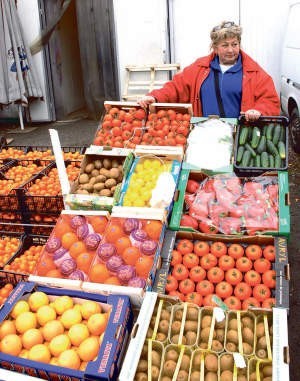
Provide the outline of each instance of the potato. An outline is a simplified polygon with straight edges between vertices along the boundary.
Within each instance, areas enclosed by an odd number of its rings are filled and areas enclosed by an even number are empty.
[[[97,169],[101,169],[102,167],[102,161],[99,159],[98,159],[94,161],[94,167]]]
[[[82,189],[79,189],[74,192],[77,194],[88,194],[90,193],[86,190]]]
[[[87,173],[91,173],[94,168],[95,168],[93,163],[90,163],[86,165],[84,169],[84,172]]]
[[[107,178],[111,177],[110,176],[110,172],[109,170],[105,168],[101,168],[99,172],[100,175],[103,175]]]
[[[80,184],[84,184],[89,182],[89,175],[85,173],[82,173],[79,177],[79,182]]]
[[[99,183],[95,183],[93,186],[94,191],[98,193],[105,188],[105,184],[103,183],[97,182]]]
[[[87,184],[83,184],[82,189],[86,190],[90,193],[92,192],[94,188],[92,184],[88,183]]]
[[[91,176],[96,177],[100,174],[98,169],[93,169],[91,172]]]
[[[102,184],[102,182],[104,183],[107,179],[107,177],[101,174],[95,177],[95,181],[96,183],[101,182]]]
[[[105,187],[109,189],[116,185],[116,180],[111,178],[105,181]]]
[[[102,189],[99,193],[100,196],[104,196],[109,197],[111,196],[111,191],[108,189]]]
[[[110,178],[117,179],[119,177],[120,173],[119,169],[117,168],[111,168],[109,172],[110,172]]]
[[[111,160],[108,158],[104,158],[103,160],[103,164],[104,168],[109,169],[111,168],[112,164]]]
[[[118,168],[119,164],[120,165],[118,160],[117,159],[113,159],[111,163],[111,167],[114,168]]]

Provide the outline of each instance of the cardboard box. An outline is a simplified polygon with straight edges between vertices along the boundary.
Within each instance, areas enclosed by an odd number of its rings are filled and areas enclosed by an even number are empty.
[[[0,367],[6,369],[27,374],[45,379],[69,379],[75,381],[80,381],[88,379],[103,381],[115,380],[120,370],[120,365],[126,343],[132,327],[133,320],[133,316],[129,298],[125,296],[104,296],[86,293],[72,290],[43,287],[31,282],[21,282],[9,297],[0,312],[0,321],[2,321],[7,317],[17,301],[22,299],[26,300],[32,291],[41,291],[46,293],[50,300],[54,300],[57,296],[66,295],[72,297],[75,302],[80,304],[85,300],[93,300],[99,303],[104,311],[110,311],[109,319],[98,355],[95,361],[89,362],[85,371],[74,370],[9,355],[0,352]]]
[[[245,246],[245,245],[256,244],[263,246],[274,245],[276,254],[275,262],[272,263],[273,268],[276,272],[276,285],[273,296],[276,300],[276,307],[289,309],[289,291],[290,271],[288,260],[287,241],[285,237],[259,236],[249,236],[237,237],[233,236],[207,235],[198,233],[183,231],[173,232],[167,229],[165,237],[164,244],[162,248],[161,255],[163,262],[161,269],[157,272],[153,288],[153,290],[161,293],[165,293],[166,279],[171,269],[172,251],[174,250],[176,240],[181,239],[188,239],[193,241],[198,240],[209,242],[224,242],[225,244],[238,243]]]
[[[278,231],[273,230],[260,232],[260,234],[269,235],[282,235],[288,238],[290,234],[290,211],[289,190],[288,173],[284,171],[272,172],[266,173],[262,176],[274,176],[278,178],[278,221],[279,227]],[[185,202],[185,194],[188,180],[191,179],[200,182],[204,181],[209,176],[205,173],[200,171],[191,171],[183,168],[181,171],[177,189],[175,193],[174,204],[171,217],[169,223],[169,229],[176,230],[196,231],[190,227],[180,226],[181,217],[185,212],[186,207]]]

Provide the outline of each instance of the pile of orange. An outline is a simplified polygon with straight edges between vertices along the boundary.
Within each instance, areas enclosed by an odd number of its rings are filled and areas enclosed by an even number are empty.
[[[25,274],[31,274],[33,273],[37,263],[39,260],[43,247],[43,245],[32,245],[22,254],[21,255],[16,257],[10,264],[5,265],[4,270],[8,271],[12,271]]]
[[[14,306],[7,319],[0,324],[0,351],[7,354],[63,367],[84,371],[88,362],[96,359],[104,336],[109,317],[109,311],[103,310],[103,306],[95,301],[85,300],[80,303],[75,302],[72,298],[66,295],[55,297],[52,301],[44,292],[36,291],[31,294],[27,300],[19,300]]]
[[[2,267],[17,251],[19,247],[20,243],[20,239],[16,237],[10,236],[5,236],[0,238],[0,266]]]
[[[9,296],[12,291],[14,287],[12,283],[7,283],[1,288],[0,289],[0,305],[2,305],[6,300],[8,296]]]

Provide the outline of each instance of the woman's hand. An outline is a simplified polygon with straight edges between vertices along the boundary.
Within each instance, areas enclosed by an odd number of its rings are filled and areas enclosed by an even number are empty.
[[[245,119],[248,121],[254,121],[258,119],[261,116],[261,112],[258,111],[254,109],[250,109],[245,112]]]
[[[146,109],[150,104],[155,102],[156,100],[153,96],[149,96],[147,95],[145,96],[144,96],[137,101],[138,104],[142,107]]]

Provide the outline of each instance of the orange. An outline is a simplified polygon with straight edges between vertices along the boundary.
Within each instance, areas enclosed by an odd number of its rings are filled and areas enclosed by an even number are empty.
[[[86,362],[92,361],[94,360],[98,353],[100,345],[99,344],[98,338],[94,336],[93,336],[86,339],[82,342],[78,348],[77,352],[82,361],[88,361]]]
[[[72,344],[73,345],[77,347],[81,344],[82,341],[89,337],[90,334],[87,325],[86,325],[82,323],[79,323],[74,325],[69,329],[68,334],[68,335]]]
[[[121,283],[118,277],[114,276],[111,276],[105,280],[104,283],[106,284],[121,285]]]
[[[72,369],[76,369],[76,370],[80,368],[81,361],[79,356],[74,349],[69,349],[64,351],[59,355],[58,360],[58,365],[64,367]]]
[[[50,352],[48,348],[45,344],[36,344],[38,345],[34,345],[29,351],[28,355],[28,359],[31,360],[47,363],[49,363],[51,358],[51,356]]]
[[[89,271],[91,264],[93,260],[93,254],[87,252],[83,252],[77,256],[76,261],[78,269],[82,270],[83,271],[87,274]]]
[[[78,238],[76,234],[72,232],[68,232],[64,234],[61,239],[62,245],[65,249],[70,249],[70,248],[74,243],[78,241]]]
[[[112,223],[108,225],[105,231],[105,238],[108,242],[113,243],[115,243],[118,239],[124,235],[123,231],[120,225],[119,225],[115,223]]]
[[[22,349],[22,343],[21,339],[18,335],[14,334],[8,334],[1,340],[0,345],[0,351],[7,354],[15,356],[19,355]]]
[[[54,228],[54,232],[55,236],[61,238],[65,233],[73,231],[72,230],[72,229],[68,223],[69,222],[65,221],[63,217],[61,216],[58,220]]]
[[[36,266],[35,271],[37,275],[44,276],[51,270],[55,270],[56,268],[56,266],[53,260],[48,256],[43,256],[38,262]]]
[[[91,315],[87,323],[87,327],[92,335],[98,336],[102,334],[105,330],[107,323],[108,315],[105,313],[97,313],[92,315]]]
[[[60,320],[66,329],[70,329],[74,324],[77,324],[81,322],[82,320],[82,316],[80,310],[73,308],[67,310],[61,315],[61,319]]]
[[[107,224],[107,218],[104,216],[92,216],[94,217],[89,217],[89,221],[93,228],[95,232],[99,233],[103,233]]]
[[[59,278],[63,278],[63,277],[61,273],[58,269],[51,269],[53,270],[49,270],[45,275],[47,277]]]
[[[69,254],[70,254],[72,258],[76,259],[80,253],[86,252],[87,249],[85,243],[81,241],[77,241],[73,243],[69,249]]]
[[[36,328],[37,326],[37,320],[36,315],[32,312],[24,312],[19,315],[18,316],[15,321],[16,329],[18,332],[22,334],[31,328]]]
[[[62,334],[60,335],[56,336],[51,340],[49,345],[49,349],[52,355],[56,357],[58,356],[64,351],[71,348],[71,343],[70,339],[67,334]]]
[[[16,334],[16,329],[14,321],[10,320],[7,320],[3,321],[0,327],[0,338],[2,341],[3,337],[4,337],[9,334]]]
[[[66,295],[65,295],[57,297],[54,301],[53,304],[53,305],[58,315],[62,315],[66,310],[73,308],[74,302],[73,304],[73,300],[70,296]]]
[[[100,313],[101,312],[101,308],[100,304],[94,301],[90,300],[85,300],[80,306],[81,313],[83,318],[85,319],[89,319],[89,317],[96,313]]]
[[[131,246],[131,242],[128,236],[124,236],[119,238],[114,242],[114,244],[117,249],[117,253],[120,255],[122,255],[125,249],[126,249]]]
[[[10,314],[10,316],[14,319],[16,319],[19,314],[23,312],[27,312],[30,311],[30,308],[28,303],[24,300],[19,300],[15,305],[12,310]]]
[[[110,275],[110,274],[105,265],[106,264],[99,263],[92,266],[89,273],[89,277],[91,282],[104,283],[106,280]]]
[[[56,310],[52,307],[48,305],[43,305],[45,306],[42,306],[38,309],[36,314],[37,318],[37,320],[40,326],[43,326],[48,322],[56,319]]]
[[[129,246],[131,247],[126,248],[123,253],[122,256],[123,259],[126,264],[131,265],[135,265],[136,262],[140,256],[141,255],[139,250],[138,248],[134,246]]]
[[[142,256],[136,261],[135,266],[137,275],[145,279],[147,278],[151,269],[153,265],[153,258],[151,257],[146,256]]]
[[[88,363],[87,361],[82,361],[79,369],[81,371],[85,371],[86,367]]]
[[[150,238],[157,241],[159,240],[162,228],[162,224],[160,221],[154,220],[148,220],[145,225],[144,229]]]
[[[46,293],[40,291],[36,291],[31,294],[28,299],[28,303],[31,311],[35,312],[42,306],[48,305],[49,303],[49,299]]]
[[[44,340],[43,336],[40,330],[35,328],[32,328],[28,330],[22,335],[22,343],[24,348],[28,350],[32,348],[34,345],[38,344],[42,344]]]
[[[53,320],[48,322],[43,326],[42,331],[42,333],[45,340],[49,342],[56,336],[63,334],[64,330],[64,326],[63,325],[60,321],[56,320]]]

